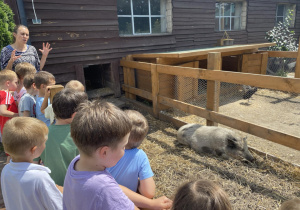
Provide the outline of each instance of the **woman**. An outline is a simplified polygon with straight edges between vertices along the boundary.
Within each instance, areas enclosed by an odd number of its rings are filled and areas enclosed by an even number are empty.
[[[1,69],[10,69],[14,70],[16,64],[23,62],[26,62],[31,64],[35,66],[36,70],[38,71],[42,70],[45,64],[48,55],[52,48],[50,48],[50,44],[48,43],[45,45],[43,42],[43,49],[38,50],[42,53],[42,57],[40,61],[36,50],[34,46],[28,45],[27,46],[27,42],[29,38],[29,31],[27,27],[23,25],[19,25],[17,26],[16,26],[13,33],[14,39],[14,43],[3,48],[1,52]]]

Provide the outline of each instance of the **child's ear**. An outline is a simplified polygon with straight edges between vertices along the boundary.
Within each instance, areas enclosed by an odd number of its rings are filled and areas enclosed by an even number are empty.
[[[35,83],[33,83],[32,86],[34,89],[37,89]]]
[[[35,147],[32,147],[30,151],[32,155],[34,154],[37,148],[37,146],[33,146]]]
[[[107,156],[107,152],[109,147],[108,146],[105,146],[98,148],[97,151],[98,156],[102,159],[106,157]]]
[[[77,112],[74,112],[71,116],[71,117],[73,120]]]

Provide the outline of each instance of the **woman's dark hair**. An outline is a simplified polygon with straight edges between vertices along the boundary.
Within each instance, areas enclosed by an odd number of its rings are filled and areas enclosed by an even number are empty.
[[[213,182],[208,180],[200,180],[196,181],[192,181],[184,184],[178,189],[173,202],[172,210],[198,210],[202,209],[209,210],[232,210],[231,204],[227,195],[223,189],[219,186]]]

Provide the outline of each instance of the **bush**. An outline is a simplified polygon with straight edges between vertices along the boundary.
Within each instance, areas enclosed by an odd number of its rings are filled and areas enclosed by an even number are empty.
[[[291,10],[290,12],[289,10],[289,15],[285,18],[284,23],[280,22],[271,30],[267,32],[266,33],[265,39],[266,39],[271,42],[275,42],[276,46],[269,47],[269,50],[276,51],[297,51],[298,49],[298,44],[296,43],[296,39],[294,38],[295,34],[295,32],[289,30],[290,22],[292,14]]]
[[[13,15],[14,15],[12,11],[7,4],[4,3],[3,0],[0,0],[0,50],[4,47],[12,43],[13,39],[13,37],[12,33],[15,26]]]

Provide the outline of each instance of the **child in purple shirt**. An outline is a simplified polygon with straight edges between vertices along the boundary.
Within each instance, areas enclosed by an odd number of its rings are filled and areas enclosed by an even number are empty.
[[[157,209],[167,209],[171,207],[171,201],[164,196],[153,200],[147,198],[132,191],[127,188],[118,185],[114,179],[105,168],[114,166],[121,158],[124,154],[125,147],[128,142],[128,138],[132,127],[131,121],[125,113],[111,103],[101,102],[97,101],[87,102],[80,105],[76,114],[71,124],[71,136],[79,150],[80,156],[77,156],[70,164],[64,181],[63,202],[63,208],[73,210],[92,209],[119,210],[127,210],[138,209],[136,206],[144,208]]]

